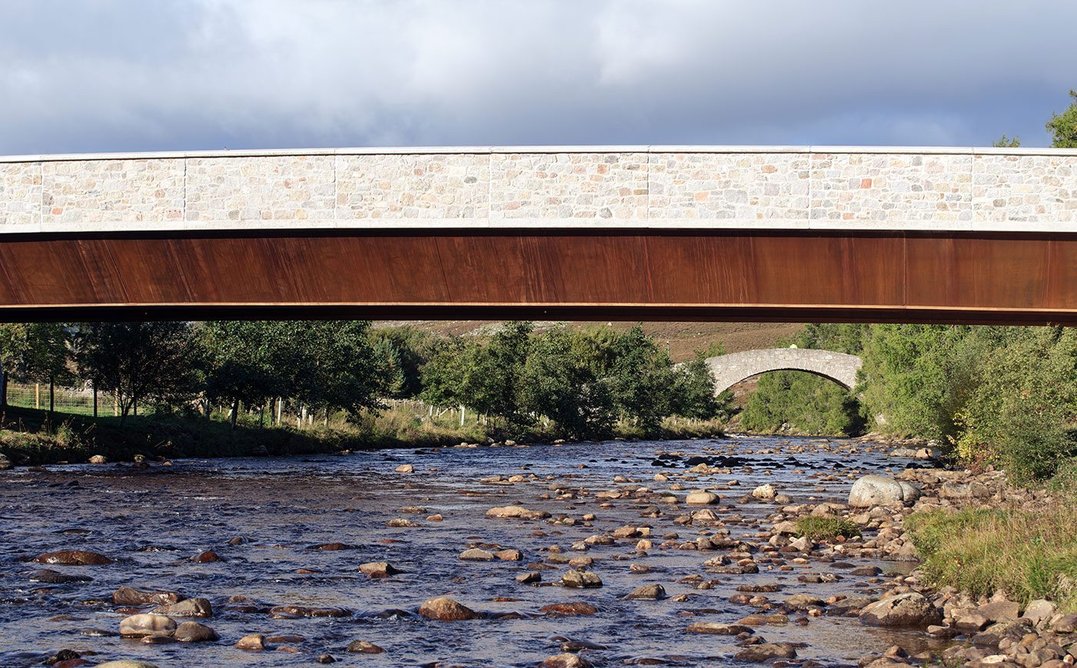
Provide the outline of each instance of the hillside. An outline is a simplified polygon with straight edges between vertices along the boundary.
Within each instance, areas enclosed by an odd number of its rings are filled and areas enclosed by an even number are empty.
[[[662,322],[661,322],[641,322],[645,332],[667,346],[674,361],[679,362],[690,358],[696,350],[706,350],[715,343],[720,343],[725,353],[778,346],[794,336],[804,325],[793,323]],[[484,335],[497,327],[496,321],[382,321],[375,323],[375,327],[407,325],[442,335]],[[615,322],[609,325],[621,330],[631,328],[635,323]],[[596,323],[570,322],[567,326],[579,328],[592,326]],[[540,330],[560,323],[535,323],[536,329]]]

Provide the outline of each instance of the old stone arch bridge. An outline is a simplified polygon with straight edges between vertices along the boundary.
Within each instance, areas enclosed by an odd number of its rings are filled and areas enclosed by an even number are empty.
[[[824,350],[789,348],[778,348],[746,351],[709,358],[707,362],[715,378],[715,391],[717,395],[740,382],[761,373],[786,370],[803,371],[828,378],[849,389],[855,387],[858,371],[862,365],[862,359],[856,356]]]

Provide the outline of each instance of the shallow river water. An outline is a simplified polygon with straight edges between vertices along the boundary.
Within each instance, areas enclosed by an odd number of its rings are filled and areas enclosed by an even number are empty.
[[[739,499],[767,481],[797,502],[844,501],[852,480],[860,474],[903,468],[903,462],[885,457],[885,447],[855,442],[760,438],[379,451],[346,455],[268,459],[182,460],[141,470],[120,464],[49,467],[48,472],[19,469],[0,473],[0,666],[37,665],[62,648],[76,650],[92,663],[134,657],[160,666],[306,666],[326,652],[343,665],[537,666],[567,638],[604,645],[581,654],[596,665],[719,665],[734,665],[735,637],[686,633],[691,621],[733,622],[756,609],[730,602],[738,585],[780,584],[780,593],[765,594],[778,601],[797,593],[873,595],[883,590],[884,581],[848,574],[849,565],[819,561],[781,566],[763,559],[758,574],[709,574],[702,563],[722,553],[659,548],[663,535],[675,532],[686,542],[715,528],[676,525],[673,520],[686,509],[637,498],[595,499],[595,491],[648,489],[663,491],[680,482],[679,496],[703,486],[722,495],[716,510],[734,537],[762,543],[776,504]],[[124,614],[112,604],[112,593],[121,585],[174,591],[211,600],[216,614],[201,620],[220,634],[220,642],[149,645],[114,635]],[[790,614],[790,624],[757,628],[768,641],[802,643],[797,661],[814,660],[823,665],[855,665],[858,658],[897,643],[907,647],[922,644],[917,635],[863,627],[855,618]],[[57,549],[88,549],[115,559],[107,566],[49,566],[59,571],[90,576],[93,581],[56,585],[30,582],[34,555]],[[542,586],[518,584],[514,577],[547,558],[556,544],[566,557],[590,555],[604,586],[596,589],[568,589],[558,583],[568,565],[542,571]],[[342,618],[274,619],[267,612],[231,610],[226,601],[241,594],[271,605],[340,606],[352,614]],[[415,614],[422,601],[445,594],[490,617],[464,622],[433,622]],[[574,552],[571,544],[626,525],[653,527],[653,550],[637,555],[635,537]],[[489,507],[517,504],[578,520],[573,527],[544,520],[486,519]],[[478,542],[521,550],[523,561],[467,562],[457,555]],[[236,650],[235,640],[249,633],[302,635],[267,652]],[[594,616],[546,617],[539,609],[546,604],[583,600],[599,608]],[[730,472],[697,476],[689,472],[691,456],[721,456]],[[356,570],[359,563],[386,560],[405,573],[374,580]],[[629,591],[648,583],[661,583],[670,597],[663,600],[626,600]],[[354,640],[368,640],[386,649],[383,654],[349,654],[344,649]],[[810,573],[840,573],[837,582],[805,585],[797,577]],[[499,474],[528,476],[525,482],[497,485],[480,479]],[[902,564],[854,559],[852,565],[878,565],[887,573],[902,571]],[[196,564],[191,558],[204,550],[215,550],[224,561]],[[354,549],[320,552],[311,546],[333,542],[349,543]],[[392,518],[410,518],[418,527],[388,528]],[[587,492],[562,499],[552,488]],[[415,465],[412,475],[393,472],[404,462]],[[701,588],[687,576],[703,576],[711,588]],[[649,573],[630,572],[630,564],[647,564]],[[668,483],[653,480],[658,472],[670,475]],[[598,516],[593,523],[580,521],[587,512]],[[658,507],[661,516],[640,516]]]

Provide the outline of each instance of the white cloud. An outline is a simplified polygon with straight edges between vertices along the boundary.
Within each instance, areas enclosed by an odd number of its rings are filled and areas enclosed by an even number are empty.
[[[1066,91],[1077,84],[1077,49],[1069,49],[1077,5],[1039,0],[1017,3],[999,0],[907,1],[903,3],[773,0],[764,3],[703,0],[323,0],[16,0],[0,5],[0,153],[185,148],[397,144],[672,143],[987,143],[1002,133],[1022,135],[1029,144],[1044,143],[1043,122],[1066,103]]]

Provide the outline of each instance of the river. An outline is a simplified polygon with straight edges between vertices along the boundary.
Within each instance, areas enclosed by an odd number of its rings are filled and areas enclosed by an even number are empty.
[[[138,469],[125,464],[50,466],[47,471],[20,469],[0,473],[0,666],[36,665],[63,648],[74,650],[92,663],[131,657],[161,666],[306,666],[326,652],[345,666],[536,666],[569,638],[604,646],[580,654],[596,665],[729,665],[739,648],[735,637],[686,633],[691,621],[733,622],[758,609],[730,601],[744,585],[780,584],[777,593],[761,594],[778,602],[792,595],[879,595],[888,576],[909,571],[908,563],[825,557],[795,561],[796,554],[756,551],[759,574],[710,574],[702,563],[724,552],[662,548],[664,535],[671,545],[714,533],[716,527],[684,526],[673,521],[687,511],[635,490],[645,488],[679,495],[704,486],[722,496],[715,510],[733,537],[764,546],[776,504],[743,498],[758,484],[771,483],[793,503],[844,502],[852,481],[861,474],[899,470],[912,462],[887,458],[883,445],[843,440],[737,437],[731,439],[379,451],[318,457],[190,460]],[[114,635],[123,616],[112,603],[112,593],[121,585],[174,591],[211,600],[216,614],[201,621],[220,634],[220,642],[149,645]],[[790,623],[757,628],[769,642],[798,642],[798,662],[854,666],[860,656],[897,644],[924,647],[924,635],[864,627],[853,617],[790,613]],[[112,565],[48,568],[92,577],[92,581],[53,585],[30,582],[34,555],[57,549],[88,549],[113,557]],[[567,564],[543,571],[540,587],[514,581],[531,564],[551,559],[550,546],[560,546],[564,557],[590,556],[604,585],[596,589],[568,589],[558,584]],[[437,622],[415,614],[422,601],[445,594],[489,616],[473,621]],[[635,537],[577,552],[571,545],[626,525],[652,527],[653,549],[637,554]],[[265,611],[269,604],[346,608],[350,615],[337,618],[274,619]],[[487,509],[512,503],[574,519],[575,523],[485,518]],[[457,556],[476,543],[519,549],[523,561],[468,562]],[[252,633],[301,636],[271,643],[279,649],[253,653],[233,647],[239,637]],[[542,605],[585,600],[599,610],[592,616],[550,617],[539,612]],[[405,573],[384,579],[371,579],[356,568],[368,561],[387,561]],[[625,600],[633,588],[660,583],[669,595],[663,600]],[[382,654],[348,654],[344,648],[357,639],[385,648]],[[696,474],[691,457],[702,457],[729,472]],[[851,575],[851,566],[878,565],[885,573],[877,577]],[[195,564],[193,555],[213,549],[224,561]],[[245,607],[227,604],[237,594],[267,605]],[[311,547],[338,541],[354,548],[324,552]],[[807,583],[812,573],[838,575],[835,582]],[[481,481],[495,475],[524,477],[519,483]],[[393,518],[409,518],[417,527],[388,527]],[[623,498],[595,498],[595,492],[618,490]],[[415,473],[396,473],[400,464],[413,464]],[[631,564],[647,565],[649,573],[632,572]]]

